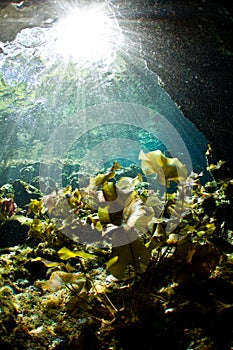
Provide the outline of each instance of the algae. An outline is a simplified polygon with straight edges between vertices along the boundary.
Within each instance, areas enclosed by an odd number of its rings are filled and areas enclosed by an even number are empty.
[[[0,236],[5,224],[17,222],[17,229],[11,233],[13,237],[26,228],[27,234],[23,242],[18,245],[1,246],[0,253],[1,335],[0,346],[9,348],[42,349],[126,349],[153,348],[162,342],[164,348],[185,349],[226,349],[232,347],[233,291],[232,279],[233,273],[233,225],[231,213],[233,198],[233,187],[231,179],[213,181],[202,185],[198,174],[174,179],[179,182],[174,192],[166,193],[166,202],[160,195],[149,190],[141,175],[137,177],[126,177],[122,168],[115,164],[112,168],[91,180],[87,191],[69,186],[42,201],[43,195],[36,199],[31,187],[23,208],[16,207],[9,215],[8,197],[14,204],[14,186],[5,185],[1,189],[1,216]],[[83,244],[68,237],[50,214],[55,210],[61,214],[64,210],[64,200],[78,220],[63,222],[63,226],[72,224],[74,231],[91,225],[101,232],[108,226],[108,233],[112,235],[103,246],[94,241]],[[119,183],[118,201],[129,204],[123,210],[112,212],[109,208],[116,199],[116,189]],[[100,202],[93,192],[90,201],[84,198],[91,190],[100,194],[106,210],[105,214],[98,210]],[[126,243],[121,246],[114,243],[114,235],[120,232]],[[146,206],[153,208],[153,214],[143,211]],[[147,217],[146,221],[138,224],[138,219]],[[219,168],[211,166],[212,175]],[[162,205],[164,210],[154,210]],[[173,230],[166,228],[172,225]]]

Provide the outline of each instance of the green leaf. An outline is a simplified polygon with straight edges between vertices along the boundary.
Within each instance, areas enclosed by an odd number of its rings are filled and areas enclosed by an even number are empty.
[[[207,168],[207,170],[212,171],[212,170],[216,170],[220,169],[222,165],[226,163],[225,161],[221,160],[219,160],[217,164],[210,164]]]
[[[16,220],[22,225],[31,226],[31,225],[33,221],[33,219],[31,218],[26,217],[22,215],[16,215],[12,217],[11,220]]]
[[[108,206],[104,206],[106,207],[99,207],[98,209],[98,213],[99,219],[101,223],[101,224],[105,224],[110,223],[110,219]]]
[[[216,227],[214,223],[208,223],[210,224],[206,224],[206,230],[207,228],[206,233],[207,235],[211,235],[216,229]]]
[[[86,253],[82,251],[73,252],[68,249],[69,248],[63,247],[57,252],[60,259],[65,260],[67,260],[71,258],[78,257],[85,259],[92,259],[96,258],[96,256],[92,254]]]
[[[142,160],[142,169],[145,175],[157,174],[159,183],[168,187],[170,186],[170,179],[176,182],[183,181],[187,178],[187,170],[185,166],[176,158],[168,158],[162,154],[160,150],[153,151],[145,154],[141,149],[139,155],[139,159]]]
[[[196,233],[198,237],[203,237],[205,235],[205,231],[203,230],[199,230],[201,231],[197,231],[197,233]]]
[[[103,194],[106,201],[113,201],[117,198],[117,194],[115,184],[112,182],[108,182],[104,184],[102,188]]]
[[[111,267],[113,265],[118,261],[119,257],[117,256],[115,256],[109,260],[106,265],[106,269],[109,270]]]
[[[113,247],[110,259],[107,265],[108,271],[118,279],[121,280],[127,277],[126,273],[129,266],[133,267],[134,274],[140,274],[144,273],[150,261],[150,250],[146,248],[142,242],[137,239],[131,243],[121,246]]]
[[[31,224],[31,229],[29,230],[35,232],[35,231],[39,233],[43,233],[45,230],[46,226],[46,222],[41,220],[37,219],[34,218]]]
[[[115,161],[113,164],[113,165],[109,171],[110,172],[108,172],[104,174],[98,174],[95,178],[91,178],[90,181],[89,187],[91,188],[100,186],[107,182],[107,181],[115,176],[115,171],[119,169],[121,167],[119,163]]]
[[[31,259],[32,262],[36,261],[40,261],[47,267],[52,267],[65,266],[65,264],[63,263],[56,262],[50,261],[41,257],[38,257],[34,259]]]
[[[30,209],[35,215],[44,214],[46,210],[45,209],[43,204],[43,200],[31,199],[29,206]]]

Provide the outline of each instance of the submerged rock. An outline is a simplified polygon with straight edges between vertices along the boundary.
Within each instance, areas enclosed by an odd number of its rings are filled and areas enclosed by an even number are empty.
[[[41,195],[38,189],[33,186],[26,183],[20,180],[16,180],[13,184],[14,196],[14,200],[18,207],[22,207],[21,208],[29,204],[31,199],[38,199],[42,196]]]
[[[12,247],[23,244],[26,242],[27,234],[29,229],[26,225],[22,225],[16,220],[10,220],[8,221],[7,221],[1,225],[0,226],[0,248]]]

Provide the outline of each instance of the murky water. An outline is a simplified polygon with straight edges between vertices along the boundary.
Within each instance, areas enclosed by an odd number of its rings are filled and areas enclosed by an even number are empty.
[[[132,48],[131,43],[123,34],[112,12],[109,17],[103,12],[90,12],[85,7],[85,14],[82,9],[81,18],[87,18],[81,24],[75,20],[70,28],[71,20],[56,21],[48,28],[28,28],[21,31],[13,42],[5,43],[0,58],[0,126],[1,158],[2,166],[11,166],[11,172],[6,174],[7,178],[1,179],[1,183],[24,174],[12,174],[12,167],[22,162],[25,168],[33,164],[58,161],[64,166],[67,162],[79,164],[88,173],[94,173],[110,162],[117,159],[125,165],[138,163],[139,150],[149,151],[160,148],[165,154],[177,157],[192,171],[201,172],[206,168],[205,154],[207,143],[206,139],[182,113],[162,87],[158,76],[146,68],[146,64]]]

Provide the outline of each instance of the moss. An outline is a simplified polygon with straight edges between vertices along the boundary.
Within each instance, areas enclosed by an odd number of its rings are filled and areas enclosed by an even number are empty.
[[[15,301],[11,287],[5,286],[0,289],[0,311],[1,315],[0,322],[0,335],[3,336],[9,335],[15,327],[16,325],[16,320],[18,312],[19,312],[15,303]]]

